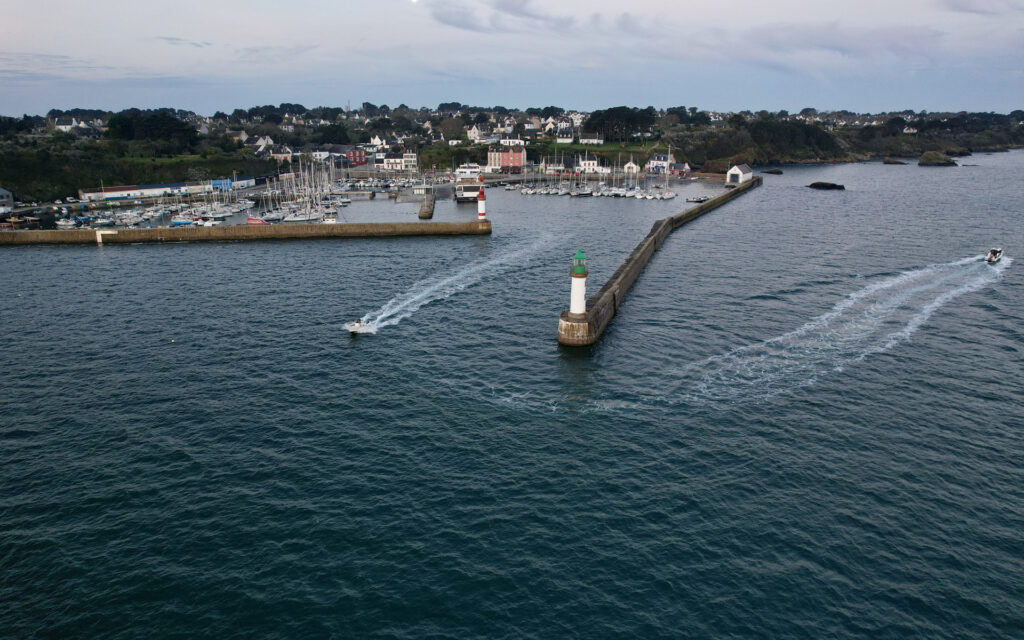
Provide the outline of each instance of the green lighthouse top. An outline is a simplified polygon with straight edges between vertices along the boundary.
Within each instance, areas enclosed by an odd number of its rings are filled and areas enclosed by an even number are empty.
[[[587,273],[586,262],[586,257],[581,248],[573,257],[573,262],[572,273],[582,275]]]

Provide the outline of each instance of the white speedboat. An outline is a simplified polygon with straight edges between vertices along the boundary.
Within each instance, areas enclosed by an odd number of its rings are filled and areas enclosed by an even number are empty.
[[[710,200],[710,196],[703,195],[701,196],[691,196],[686,199],[687,202],[696,203],[701,203],[706,202]]]
[[[365,322],[361,319],[357,319],[356,321],[343,324],[344,328],[353,334],[369,333],[373,333],[374,329],[371,323]]]
[[[988,253],[985,258],[985,262],[989,264],[995,264],[999,262],[1002,256],[1003,252],[1003,248],[992,248]]]

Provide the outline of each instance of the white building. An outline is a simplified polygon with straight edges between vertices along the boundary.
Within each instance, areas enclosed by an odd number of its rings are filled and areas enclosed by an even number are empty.
[[[75,117],[56,117],[55,124],[55,130],[66,133],[72,132],[70,131],[80,124]]]
[[[14,202],[13,197],[11,192],[0,187],[0,213],[8,213],[13,210]]]
[[[675,160],[673,154],[654,154],[649,160],[645,166],[645,170],[648,172],[657,173],[667,173]]]
[[[581,133],[579,140],[581,144],[598,145],[604,144],[604,139],[602,134],[598,133]]]
[[[747,164],[742,164],[731,167],[726,175],[726,184],[737,185],[742,184],[751,180],[753,176],[751,168]]]
[[[414,172],[418,170],[418,157],[416,153],[412,152],[403,153],[402,160],[402,171],[410,171]]]
[[[571,129],[565,132],[559,132],[556,137],[556,142],[560,144],[572,144],[574,141],[574,137]]]
[[[521,139],[517,138],[503,138],[498,142],[502,146],[525,146],[525,141]]]
[[[638,174],[640,170],[640,166],[631,160],[623,166],[624,173],[629,174]]]

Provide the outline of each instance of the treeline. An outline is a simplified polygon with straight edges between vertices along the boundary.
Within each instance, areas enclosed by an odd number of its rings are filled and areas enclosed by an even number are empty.
[[[187,155],[167,158],[118,156],[103,143],[94,143],[84,147],[56,150],[45,148],[4,149],[0,156],[0,183],[13,192],[22,200],[51,200],[77,194],[78,189],[85,187],[97,187],[101,185],[169,183],[187,181],[198,181],[228,176],[235,172],[239,175],[257,175],[276,170],[277,164],[272,160],[258,160],[250,153]]]
[[[16,118],[4,116],[0,116],[0,137],[12,136],[17,134],[30,133],[37,128],[44,126],[46,122],[45,119],[39,116],[31,116],[26,114],[21,118]]]
[[[602,110],[598,110],[591,113],[584,125],[584,131],[603,134],[606,141],[623,141],[631,139],[635,133],[645,131],[651,128],[658,118],[658,111],[650,106],[644,109],[640,109],[633,107],[620,106]]]

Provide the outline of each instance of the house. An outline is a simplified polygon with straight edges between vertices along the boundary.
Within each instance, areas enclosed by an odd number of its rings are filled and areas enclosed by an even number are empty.
[[[665,173],[669,171],[671,165],[675,163],[675,159],[671,153],[667,154],[656,154],[652,156],[645,165],[644,170],[649,173]]]
[[[386,149],[390,147],[387,143],[386,138],[379,135],[374,135],[371,139],[369,144],[379,149]]]
[[[640,166],[631,159],[630,161],[623,166],[623,170],[625,174],[638,174],[640,170]]]
[[[577,166],[580,173],[589,174],[595,174],[599,172],[599,163],[596,157],[589,156],[589,154],[585,154],[579,161]]]
[[[404,164],[402,155],[396,154],[389,154],[385,156],[382,168],[387,171],[402,171]]]
[[[559,131],[556,137],[556,143],[563,144],[572,144],[574,141],[574,137],[571,129],[565,132]]]
[[[488,133],[484,127],[478,125],[474,125],[467,131],[467,135],[470,141],[479,143],[482,140],[487,137]]]
[[[6,189],[0,188],[0,213],[8,213],[12,211],[14,206],[14,201],[12,193]]]
[[[489,148],[488,153],[488,172],[494,173],[521,174],[526,161],[526,151],[524,146],[510,146],[504,145],[502,146]]]
[[[498,143],[502,146],[525,146],[525,141],[521,139],[517,138],[501,138]]]
[[[418,155],[414,152],[405,152],[402,157],[402,170],[407,171],[414,172],[418,170]]]
[[[682,163],[675,163],[670,166],[670,173],[673,175],[683,175],[691,172],[691,166],[686,162]]]
[[[291,148],[285,145],[275,145],[277,144],[264,147],[264,151],[271,157],[276,160],[279,164],[288,161],[290,162],[293,156],[293,152]]]
[[[451,147],[460,145],[463,141],[460,139],[453,139],[448,141],[449,146]]]
[[[541,172],[547,175],[556,175],[574,170],[574,163],[572,158],[559,157],[553,156],[547,156],[542,160],[541,167]]]
[[[599,145],[604,144],[603,134],[597,133],[581,133],[579,140],[581,144],[595,145]]]
[[[903,134],[912,135],[917,134],[919,130],[908,125],[902,131]]]
[[[731,167],[726,175],[726,185],[738,185],[749,181],[754,177],[751,169],[747,164],[742,164]]]
[[[67,133],[71,132],[71,130],[79,124],[77,118],[64,116],[55,119],[54,127],[56,131]]]
[[[248,139],[249,139],[249,135],[243,130],[242,131],[232,132],[228,136],[233,140],[245,144]]]

